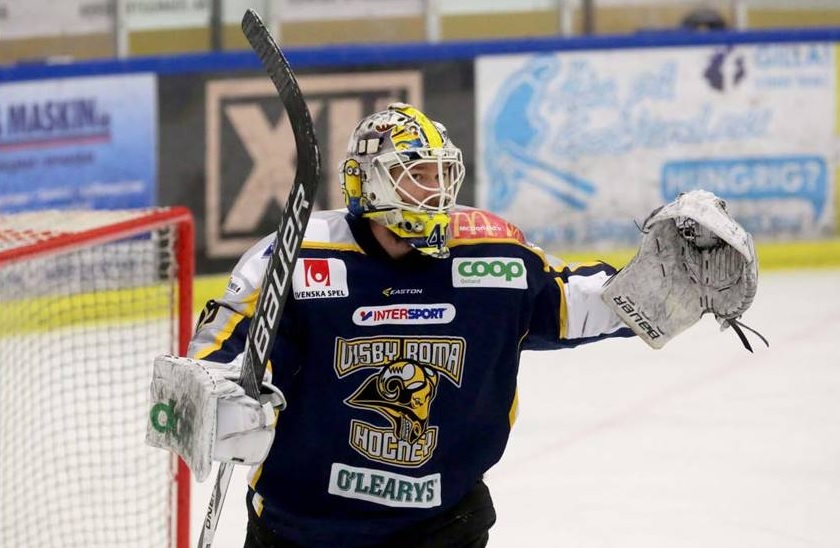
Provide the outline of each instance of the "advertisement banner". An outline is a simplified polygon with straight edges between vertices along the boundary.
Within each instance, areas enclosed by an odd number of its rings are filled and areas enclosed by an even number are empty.
[[[373,19],[391,17],[415,17],[423,14],[424,0],[279,0],[279,19],[286,21],[311,21],[345,19]]]
[[[0,213],[40,209],[95,208],[107,209],[151,206],[156,204],[157,157],[157,90],[155,74],[135,74],[135,75],[91,77],[4,84],[0,85]]]
[[[271,81],[264,77],[245,79],[208,81],[206,91],[206,221],[207,251],[209,256],[223,256],[241,253],[255,242],[252,232],[275,206],[280,211],[291,189],[296,167],[296,154],[291,127],[284,115],[279,118],[277,93]],[[384,109],[388,103],[399,100],[422,105],[422,90],[419,72],[397,72],[376,74],[341,74],[302,76],[298,79],[313,119],[329,123],[319,138],[329,152],[344,153],[350,135],[358,122],[369,111]],[[327,157],[324,167],[326,183],[319,192],[321,203],[329,208],[344,206],[337,183],[331,185],[330,168],[342,161],[340,157]]]
[[[199,274],[228,272],[245,250],[262,237],[274,231],[290,189],[297,161],[290,127],[277,92],[263,71],[160,76],[160,205],[185,205],[194,212],[196,223],[196,267]],[[460,194],[461,202],[472,206],[474,106],[472,87],[473,62],[469,61],[431,63],[421,67],[402,66],[399,70],[383,70],[376,67],[361,67],[353,71],[320,72],[302,71],[296,75],[311,112],[320,148],[322,181],[316,197],[316,209],[345,208],[339,185],[339,164],[344,160],[350,135],[361,118],[396,101],[410,102],[446,125],[453,140],[462,148],[468,175]]]
[[[212,0],[123,0],[125,4],[125,15],[127,28],[131,30],[151,30],[194,27],[208,27],[210,23]],[[263,2],[259,1],[255,3],[248,0],[226,0],[220,3],[222,22],[228,24],[239,24],[244,13],[248,8],[255,8],[259,11],[263,12]]]
[[[273,20],[288,22],[335,20],[338,19],[373,19],[378,18],[420,16],[423,12],[423,0],[267,0],[255,2],[248,0],[227,0],[221,4],[221,18],[225,24],[239,24],[245,11],[250,8],[256,8],[267,23]],[[186,27],[203,27],[209,24],[212,3],[208,0],[127,0],[125,8],[127,25],[131,30],[145,30]]]
[[[27,38],[42,36],[54,36],[99,33],[106,33],[113,30],[113,8],[110,0],[63,0],[59,2],[52,0],[0,0],[0,40]]]
[[[733,215],[759,239],[818,237],[831,234],[835,225],[834,178],[837,164],[835,46],[826,42],[603,51],[483,57],[477,61],[476,90],[479,163],[477,203],[516,222],[532,240],[552,250],[591,247],[635,246],[641,236],[633,221],[641,222],[653,208],[692,188],[705,188],[726,200]]]

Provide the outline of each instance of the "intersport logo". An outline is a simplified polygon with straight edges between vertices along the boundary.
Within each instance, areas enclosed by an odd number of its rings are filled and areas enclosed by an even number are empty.
[[[456,314],[456,309],[452,304],[442,303],[440,304],[418,305],[396,305],[363,307],[357,308],[353,315],[353,321],[356,325],[367,326],[386,324],[444,324],[452,322]]]
[[[509,257],[481,257],[477,258],[454,258],[452,265],[452,275],[453,287],[487,287],[504,288],[527,289],[527,281],[526,270],[522,259]]]

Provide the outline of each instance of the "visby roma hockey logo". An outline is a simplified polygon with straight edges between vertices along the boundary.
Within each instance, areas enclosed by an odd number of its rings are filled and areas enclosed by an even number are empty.
[[[358,408],[375,410],[392,424],[389,429],[377,429],[382,439],[393,437],[398,443],[392,446],[396,449],[401,441],[406,449],[403,457],[413,460],[426,460],[436,446],[438,437],[437,427],[429,427],[429,419],[432,403],[437,393],[439,378],[437,373],[431,368],[410,360],[398,360],[383,368],[377,375],[369,376],[357,391],[344,401],[349,405]],[[355,420],[351,422],[351,434],[362,434],[374,427]],[[387,449],[383,455],[398,460],[401,456],[397,450],[389,456]]]
[[[460,388],[466,343],[463,338],[408,338],[404,337],[336,339],[335,368],[340,378],[362,370],[369,373],[352,395],[343,401],[349,407],[376,412],[385,421],[375,424],[358,419],[351,419],[349,443],[355,450],[372,461],[399,466],[418,467],[429,460],[438,444],[439,428],[431,423],[434,400],[441,386],[442,377]]]

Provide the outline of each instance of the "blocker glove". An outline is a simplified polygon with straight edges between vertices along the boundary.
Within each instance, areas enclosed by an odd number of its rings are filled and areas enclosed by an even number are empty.
[[[241,371],[241,357],[228,364],[224,364],[163,354],[155,359],[152,378],[150,411],[147,421],[146,444],[175,452],[186,462],[199,481],[203,481],[211,472],[212,460],[242,464],[256,464],[265,460],[274,438],[274,429],[279,411],[286,407],[283,393],[270,383],[270,368],[266,368],[266,378],[261,386],[269,392],[257,401],[247,396],[241,386],[236,383]]]

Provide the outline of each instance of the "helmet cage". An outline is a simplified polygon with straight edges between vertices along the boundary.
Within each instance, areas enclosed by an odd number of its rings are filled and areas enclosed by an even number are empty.
[[[422,253],[435,257],[445,257],[450,254],[446,245],[450,214],[456,204],[456,198],[466,175],[461,150],[451,142],[443,125],[430,119],[409,104],[392,103],[387,110],[370,115],[358,124],[348,144],[347,155],[340,166],[341,189],[350,214],[368,218],[386,227]]]
[[[460,149],[453,147],[445,148],[416,148],[406,151],[393,151],[380,154],[371,160],[369,178],[365,181],[370,210],[380,210],[398,209],[406,211],[434,213],[447,213],[455,207],[456,199],[465,175],[465,170]],[[412,170],[420,165],[434,165],[435,178],[431,180],[418,180]],[[418,193],[411,193],[411,187],[423,191]],[[420,198],[414,196],[419,193]]]

